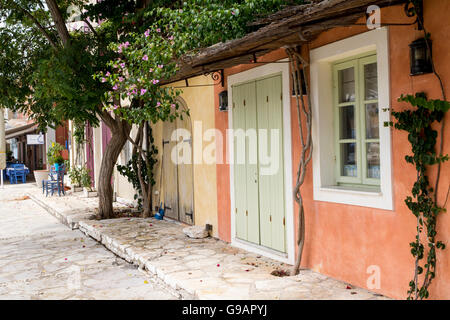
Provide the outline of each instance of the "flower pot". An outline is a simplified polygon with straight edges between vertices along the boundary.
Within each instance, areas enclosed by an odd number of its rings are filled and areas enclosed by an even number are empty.
[[[71,188],[72,186],[72,191],[75,192],[81,192],[83,191],[83,187],[79,186],[76,186],[72,185]]]
[[[41,188],[42,186],[42,181],[48,179],[49,171],[50,170],[34,170],[33,172],[35,179],[37,187]]]
[[[84,196],[88,198],[95,197],[97,197],[97,191],[92,190],[85,188],[83,188]]]

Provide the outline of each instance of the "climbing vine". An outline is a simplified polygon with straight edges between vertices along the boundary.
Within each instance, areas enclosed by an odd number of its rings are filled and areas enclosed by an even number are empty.
[[[449,110],[450,102],[439,100],[428,100],[424,93],[418,93],[414,95],[402,95],[397,101],[406,102],[413,106],[413,110],[408,109],[400,112],[393,111],[392,115],[396,120],[395,124],[391,122],[387,124],[397,129],[408,132],[408,140],[412,148],[412,154],[405,157],[406,162],[415,166],[417,176],[410,195],[405,200],[406,205],[416,218],[417,222],[415,240],[410,243],[411,252],[415,260],[415,266],[414,279],[409,282],[408,299],[422,299],[430,297],[428,289],[435,276],[436,264],[436,253],[438,249],[445,249],[445,244],[437,240],[437,216],[446,209],[437,206],[434,195],[435,190],[431,186],[427,172],[431,166],[439,164],[449,160],[448,155],[437,154],[435,150],[438,132],[432,128],[432,124],[441,122],[444,118],[445,112]],[[425,264],[421,264],[425,258]],[[419,277],[423,280],[421,284]]]

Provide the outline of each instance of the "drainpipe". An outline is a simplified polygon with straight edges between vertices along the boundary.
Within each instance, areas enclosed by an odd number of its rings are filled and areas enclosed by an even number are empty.
[[[4,110],[3,108],[0,108],[0,173],[1,179],[0,177],[1,183],[1,187],[3,190],[3,172],[6,168],[6,148],[5,131]]]

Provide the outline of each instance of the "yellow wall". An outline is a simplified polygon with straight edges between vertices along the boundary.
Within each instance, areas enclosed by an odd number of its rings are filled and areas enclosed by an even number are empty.
[[[212,233],[214,237],[218,237],[217,212],[217,201],[216,164],[194,164],[193,168],[194,192],[194,219],[195,225],[201,225],[210,224],[214,227]],[[183,88],[182,97],[190,111],[191,128],[194,128],[194,121],[201,121],[203,134],[206,130],[215,128],[214,97],[214,86],[206,86],[204,87],[193,87]],[[162,133],[163,123],[160,122],[153,127],[153,133],[158,151],[158,163],[155,169],[156,184],[155,191],[160,189],[160,176],[162,157]],[[189,79],[189,86],[197,85],[213,84],[212,79],[208,76],[201,76]],[[185,86],[185,82],[181,81],[170,85],[174,87]],[[216,142],[203,142],[203,148],[208,145]],[[154,199],[159,201],[159,197],[155,195]],[[195,141],[193,138],[193,144],[195,149]]]
[[[194,164],[193,169],[194,191],[194,220],[196,225],[212,224],[213,228],[213,236],[218,237],[217,210],[217,199],[216,164],[203,164]],[[191,128],[194,128],[194,121],[201,121],[203,134],[206,130],[215,128],[215,119],[214,86],[206,86],[204,87],[193,87],[183,88],[182,97],[190,111]],[[133,200],[135,191],[126,178],[119,174],[115,167],[114,174],[114,190],[118,197]],[[156,184],[153,191],[160,191],[160,168],[162,157],[162,133],[163,123],[161,122],[153,126],[153,133],[158,151],[158,162],[155,168],[155,178]],[[94,139],[96,182],[98,181],[98,175],[101,162],[102,148],[101,127],[94,129]],[[196,85],[213,84],[212,79],[208,76],[200,76],[189,80],[189,85]],[[123,151],[118,160],[118,164],[125,164]],[[185,81],[181,81],[171,85],[175,87],[185,86]],[[154,205],[159,204],[159,196],[154,193]],[[216,141],[203,142],[203,148]],[[133,128],[132,135],[136,135],[136,128]],[[193,138],[193,144],[197,143]]]

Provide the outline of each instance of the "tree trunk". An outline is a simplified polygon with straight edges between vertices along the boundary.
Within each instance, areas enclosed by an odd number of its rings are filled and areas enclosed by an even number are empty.
[[[64,46],[68,44],[70,40],[70,36],[68,30],[66,26],[66,23],[63,18],[59,7],[55,0],[46,0],[46,3],[48,7],[57,30],[58,34],[59,35]]]
[[[101,219],[107,219],[112,217],[113,209],[113,191],[111,183],[111,179],[116,162],[127,140],[130,130],[129,126],[123,127],[119,125],[117,126],[111,126],[112,137],[106,148],[103,156],[100,170],[98,187],[99,205],[99,214]]]

